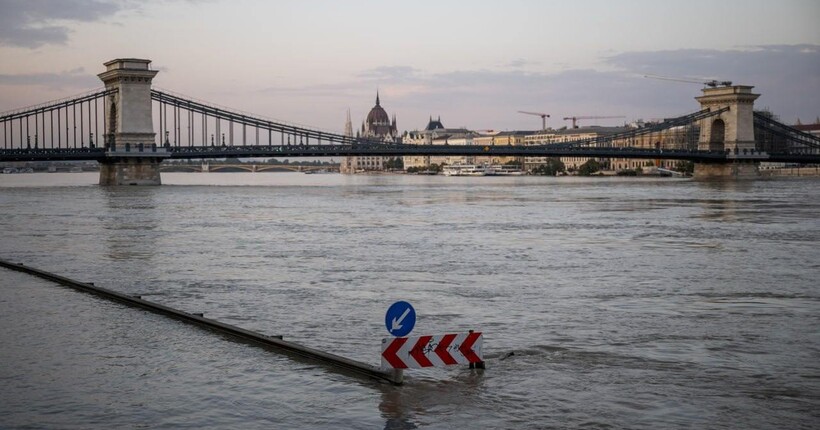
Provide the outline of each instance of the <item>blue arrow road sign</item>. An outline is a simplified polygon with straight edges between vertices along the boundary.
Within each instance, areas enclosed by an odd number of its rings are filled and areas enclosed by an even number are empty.
[[[399,337],[405,336],[411,332],[414,327],[416,319],[416,314],[414,308],[408,302],[402,301],[398,301],[391,305],[388,309],[385,316],[385,323],[388,331],[391,335]]]

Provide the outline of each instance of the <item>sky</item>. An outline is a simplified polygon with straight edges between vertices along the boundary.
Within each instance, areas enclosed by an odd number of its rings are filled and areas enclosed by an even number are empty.
[[[719,79],[756,87],[756,109],[769,109],[786,123],[813,122],[820,116],[820,4],[817,0],[725,0],[721,1],[603,0],[407,1],[115,0],[0,0],[0,112],[67,97],[103,86],[96,75],[104,70],[103,63],[116,58],[146,58],[158,72],[154,87],[256,115],[341,133],[349,108],[355,129],[374,105],[377,90],[388,114],[396,114],[399,130],[423,129],[430,116],[439,117],[446,127],[465,127],[476,130],[532,130],[541,128],[541,118],[517,111],[550,113],[547,125],[557,128],[568,124],[564,116],[621,116],[625,118],[578,121],[583,125],[617,125],[627,121],[673,117],[696,111],[702,84],[645,78],[654,75],[697,80]]]

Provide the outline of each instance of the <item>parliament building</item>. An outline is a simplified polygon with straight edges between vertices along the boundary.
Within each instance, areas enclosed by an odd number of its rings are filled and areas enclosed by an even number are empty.
[[[392,121],[385,110],[381,107],[379,95],[377,90],[375,106],[371,109],[366,118],[362,123],[360,131],[357,131],[355,137],[390,142],[395,142],[398,136],[396,118],[394,114]],[[349,174],[373,171],[383,171],[387,157],[377,156],[351,156],[345,158],[342,162],[340,168],[341,173]],[[345,127],[345,134],[353,138],[353,130],[349,112],[348,111],[347,121]]]

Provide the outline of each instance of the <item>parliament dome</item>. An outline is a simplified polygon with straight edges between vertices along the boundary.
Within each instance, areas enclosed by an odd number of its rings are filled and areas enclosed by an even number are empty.
[[[362,125],[362,137],[372,137],[385,138],[389,140],[395,139],[397,135],[397,127],[395,115],[391,119],[385,110],[381,105],[378,90],[376,96],[376,105],[371,109]]]
[[[389,125],[391,121],[386,111],[380,106],[380,102],[378,93],[377,93],[375,106],[371,109],[366,118],[366,123],[369,125]]]

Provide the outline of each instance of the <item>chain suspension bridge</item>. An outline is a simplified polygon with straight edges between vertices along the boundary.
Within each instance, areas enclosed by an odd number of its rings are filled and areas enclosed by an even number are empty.
[[[271,120],[152,88],[151,81],[158,72],[149,68],[150,60],[118,59],[105,63],[107,70],[99,75],[106,88],[69,98],[0,114],[2,133],[1,161],[48,161],[93,160],[101,163],[101,184],[159,184],[159,164],[165,159],[211,159],[263,157],[432,156],[592,157],[597,158],[686,160],[696,162],[696,176],[745,176],[761,161],[806,164],[820,163],[820,138],[786,125],[753,110],[753,102],[759,95],[751,93],[752,86],[704,87],[702,96],[696,98],[702,108],[693,113],[620,133],[575,141],[526,145],[417,145],[388,140],[354,137]],[[662,133],[677,127],[691,127],[699,125],[699,136],[674,148],[646,145]]]

